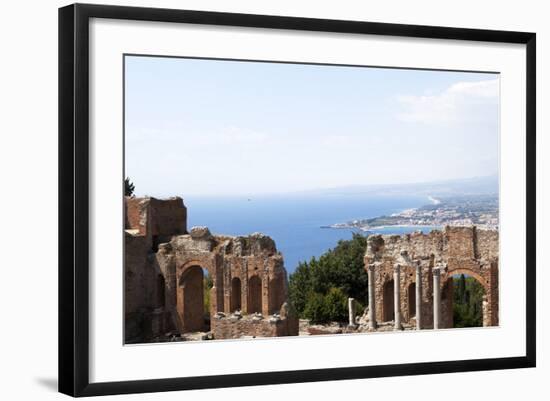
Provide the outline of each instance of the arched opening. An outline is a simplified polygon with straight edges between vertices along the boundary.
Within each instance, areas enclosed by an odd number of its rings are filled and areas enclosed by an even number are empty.
[[[269,280],[269,313],[273,314],[274,313],[279,313],[281,307],[284,301],[283,296],[283,287],[284,283],[281,275],[277,275]]]
[[[155,306],[158,308],[164,308],[165,306],[165,280],[163,275],[158,273],[156,283],[156,299]]]
[[[241,281],[238,277],[234,277],[231,282],[231,303],[230,307],[232,312],[239,310],[241,310]]]
[[[152,238],[152,244],[151,251],[154,253],[158,252],[160,242],[159,237],[158,235],[153,235]]]
[[[250,277],[248,284],[248,313],[256,313],[254,312],[262,313],[262,293],[261,280],[257,275]]]
[[[383,293],[383,321],[390,321],[394,320],[394,281],[390,280],[384,284]]]
[[[205,328],[205,321],[204,317],[205,313],[205,287],[203,269],[199,266],[191,266],[184,271],[179,280],[179,290],[181,293],[180,311],[183,329],[184,333],[188,332],[201,331]]]
[[[408,289],[407,299],[408,301],[408,316],[409,320],[416,316],[416,282],[415,284],[414,282],[409,284]]]
[[[215,273],[216,289],[214,295],[216,303],[216,308],[213,312],[225,312],[224,289],[224,282],[223,269],[218,269]]]
[[[452,323],[451,327],[459,328],[466,327],[483,327],[483,301],[486,294],[484,286],[474,276],[462,273],[452,275],[447,281],[446,285],[450,287],[448,291],[443,290],[443,296],[446,292],[450,298],[452,315]]]

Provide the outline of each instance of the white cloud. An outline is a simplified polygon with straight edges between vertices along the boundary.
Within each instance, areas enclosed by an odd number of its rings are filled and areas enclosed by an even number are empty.
[[[397,116],[400,121],[430,124],[437,123],[461,123],[491,121],[495,114],[490,112],[498,105],[499,95],[499,79],[474,82],[459,82],[452,85],[440,93],[432,95],[402,95],[396,98],[403,109]]]

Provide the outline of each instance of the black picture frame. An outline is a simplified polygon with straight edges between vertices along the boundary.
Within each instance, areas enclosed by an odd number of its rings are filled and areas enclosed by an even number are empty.
[[[274,384],[336,380],[534,367],[536,363],[536,185],[535,174],[536,158],[536,33],[439,27],[260,15],[98,5],[74,4],[59,9],[59,294],[59,391],[72,396],[87,396]],[[88,98],[89,94],[88,66],[89,56],[89,20],[94,17],[99,18],[280,29],[476,41],[524,44],[526,48],[526,202],[526,352],[524,356],[515,357],[388,365],[255,373],[114,382],[89,383],[89,265],[89,184],[88,180],[89,166]]]

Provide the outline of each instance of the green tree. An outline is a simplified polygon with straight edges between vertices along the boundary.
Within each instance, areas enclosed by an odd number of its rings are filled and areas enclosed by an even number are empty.
[[[125,184],[125,196],[132,196],[134,195],[135,185],[130,181],[129,177],[126,177],[124,182]]]
[[[485,292],[483,287],[474,277],[466,277],[462,274],[459,278],[453,277],[455,289],[453,300],[453,311],[454,327],[478,327],[482,326],[483,318],[482,303]]]
[[[308,264],[300,262],[294,273],[289,276],[289,300],[294,309],[298,312],[299,315],[304,312],[310,293],[312,290],[311,286],[310,269]]]
[[[321,323],[325,322],[329,319],[325,306],[325,298],[323,294],[318,293],[314,292],[310,292],[307,296],[307,301],[303,311],[301,317],[308,319],[313,323]]]
[[[358,313],[362,313],[363,305],[368,298],[368,276],[364,268],[364,256],[366,248],[366,237],[359,234],[354,234],[352,240],[341,240],[334,249],[328,251],[319,258],[313,258],[308,262],[301,262],[294,273],[289,276],[289,297],[291,304],[300,317],[309,319],[313,322],[347,321],[347,297],[354,297],[358,302]]]
[[[466,287],[465,278],[464,274],[461,274],[459,279],[458,282],[458,286],[456,295],[455,300],[462,303],[465,303],[465,297]]]
[[[332,287],[328,290],[327,294],[324,295],[320,293],[312,292],[309,294],[307,303],[304,312],[304,317],[308,319],[314,324],[320,323],[339,322],[346,321],[348,317],[347,302],[348,298],[341,289]]]
[[[203,299],[205,315],[210,313],[210,291],[213,286],[213,281],[212,279],[206,270],[203,271],[204,276],[203,281]]]
[[[340,322],[348,320],[348,297],[342,289],[338,288],[332,287],[325,296],[324,299],[327,318],[331,321],[336,321]]]

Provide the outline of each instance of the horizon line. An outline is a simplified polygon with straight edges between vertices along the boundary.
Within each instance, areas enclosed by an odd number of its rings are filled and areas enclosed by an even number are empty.
[[[401,186],[409,186],[435,184],[443,184],[449,182],[456,182],[480,179],[496,178],[498,183],[499,173],[480,176],[473,176],[458,178],[444,179],[429,181],[418,181],[406,183],[371,184],[352,184],[334,187],[314,188],[288,191],[274,192],[248,193],[244,192],[238,193],[226,193],[222,194],[204,193],[187,193],[186,197],[241,197],[245,198],[254,197],[275,196],[294,195],[305,195],[316,192],[346,190],[357,188],[371,189],[380,188],[393,188]],[[145,193],[142,195],[133,195],[137,197],[157,197],[162,198],[178,196],[180,195],[150,195]],[[185,199],[182,195],[181,197]]]

